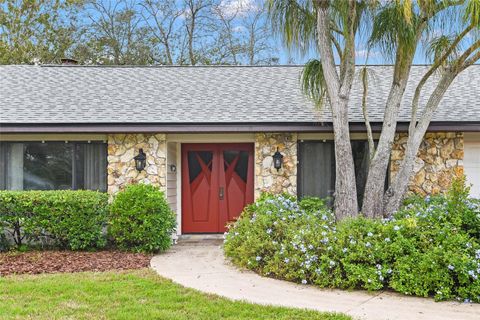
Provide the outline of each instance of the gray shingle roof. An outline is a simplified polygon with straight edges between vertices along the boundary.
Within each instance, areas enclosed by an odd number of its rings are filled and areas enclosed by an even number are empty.
[[[300,92],[299,79],[302,66],[248,67],[117,67],[50,66],[0,66],[0,123],[195,123],[209,123],[330,122],[329,108],[319,110]],[[433,121],[480,121],[480,64],[467,69],[457,78],[448,91]],[[369,113],[372,121],[380,123],[391,80],[392,66],[372,66],[376,80],[370,84]],[[400,121],[409,120],[409,103],[415,86],[426,69],[425,65],[413,67],[400,115]],[[362,88],[358,78],[354,84],[350,106],[351,122],[363,122],[360,105]],[[434,84],[428,83],[427,92],[432,90]]]

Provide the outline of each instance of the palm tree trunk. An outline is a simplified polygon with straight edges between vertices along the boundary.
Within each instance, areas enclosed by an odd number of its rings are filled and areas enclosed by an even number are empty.
[[[397,83],[393,83],[389,96],[387,100],[382,131],[375,154],[369,167],[362,209],[362,213],[367,217],[374,218],[383,216],[383,208],[384,182],[386,181],[392,145],[395,137],[398,112],[406,85],[408,76]]]
[[[356,216],[358,212],[358,207],[354,165],[350,138],[348,114],[348,108],[349,94],[355,71],[354,58],[355,54],[353,42],[351,46],[349,54],[345,59],[350,59],[344,70],[345,74],[341,82],[337,71],[333,54],[330,30],[330,24],[329,5],[328,1],[318,1],[317,20],[317,29],[318,45],[327,92],[332,112],[336,165],[335,200],[335,214],[338,221],[348,217]]]
[[[438,83],[434,91],[431,95],[426,105],[425,110],[418,124],[413,131],[409,135],[405,151],[405,156],[401,163],[400,168],[390,188],[390,192],[386,193],[383,201],[385,204],[385,215],[390,216],[399,209],[406,193],[410,179],[412,175],[416,157],[421,143],[430,123],[432,117],[445,93],[457,74],[456,72],[447,71],[442,77]]]

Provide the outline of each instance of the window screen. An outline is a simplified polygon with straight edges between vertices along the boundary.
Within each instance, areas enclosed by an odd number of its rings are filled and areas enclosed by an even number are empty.
[[[305,141],[299,143],[298,192],[298,197],[313,196],[324,198],[333,196],[335,188],[335,162],[334,145],[333,141]],[[367,141],[357,141],[352,141],[352,149],[356,176],[357,190],[357,197],[359,205],[361,207],[367,177],[369,161],[369,150]]]

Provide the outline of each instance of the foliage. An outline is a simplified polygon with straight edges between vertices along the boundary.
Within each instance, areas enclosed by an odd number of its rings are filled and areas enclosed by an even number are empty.
[[[107,213],[107,194],[93,191],[80,191],[60,190],[58,191],[0,191],[0,225],[10,233],[14,240],[16,245],[20,248],[24,245],[36,246],[46,239],[46,243],[63,248],[78,250],[100,248],[105,245],[105,238],[102,234],[102,230],[106,223]]]
[[[265,16],[262,0],[254,0],[236,3],[220,0],[191,0],[187,1],[167,0],[120,0],[116,1],[104,0],[32,0],[26,1],[0,0],[0,64],[43,64],[60,63],[62,58],[72,58],[81,64],[120,65],[166,65],[225,64],[272,64],[277,62],[271,31]]]
[[[233,301],[213,295],[206,295],[161,278],[152,271],[147,269],[123,272],[81,273],[69,273],[35,276],[11,276],[0,279],[0,319],[21,319],[30,318],[33,313],[36,319],[60,319],[64,318],[87,319],[136,319],[176,319],[180,320],[199,319],[294,319],[347,320],[352,318],[345,315],[253,304],[240,301]]]
[[[30,64],[38,62],[49,63],[58,63],[65,55],[72,43],[75,30],[73,26],[78,0],[34,0],[26,1],[0,0],[0,64]],[[69,24],[66,20],[70,20]]]
[[[422,296],[434,296],[436,300],[457,299],[480,302],[480,202],[467,198],[468,191],[457,181],[446,196],[439,196],[422,199],[410,199],[407,205],[391,219],[368,219],[361,217],[336,222],[331,211],[324,206],[311,206],[312,199],[298,201],[287,195],[264,195],[255,203],[247,207],[238,221],[231,225],[225,239],[225,253],[236,264],[256,271],[264,275],[317,286],[350,289],[357,288],[371,290],[391,289],[406,294]]]
[[[125,249],[131,249],[139,251],[152,252],[162,251],[168,249],[171,244],[171,236],[175,229],[176,225],[176,219],[174,214],[167,204],[164,194],[158,187],[142,184],[128,185],[125,189],[117,194],[110,208],[109,233],[119,247]]]

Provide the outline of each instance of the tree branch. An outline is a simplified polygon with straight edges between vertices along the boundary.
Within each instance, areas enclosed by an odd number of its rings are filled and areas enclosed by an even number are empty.
[[[412,102],[411,120],[409,126],[409,135],[413,134],[414,131],[417,124],[417,118],[418,106],[420,95],[424,85],[428,80],[441,65],[447,60],[449,56],[457,46],[464,37],[473,29],[473,25],[469,25],[463,32],[459,34],[442,56],[434,62],[434,63],[427,72],[422,78],[416,88]]]

